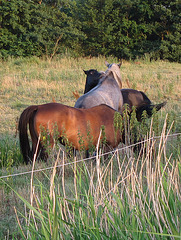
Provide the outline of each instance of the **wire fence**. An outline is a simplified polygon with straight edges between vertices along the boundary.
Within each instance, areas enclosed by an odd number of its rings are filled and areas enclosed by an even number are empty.
[[[131,148],[140,144],[142,144],[152,140],[160,139],[162,137],[160,136],[155,136],[142,141],[138,142],[137,143],[126,146],[120,148],[116,148],[116,149],[109,152],[103,153],[98,155],[98,157],[101,157],[106,155],[115,153],[115,151],[119,152],[126,149]],[[39,169],[35,169],[30,171],[20,172],[22,173],[17,173],[1,176],[0,175],[0,179],[8,178],[10,177],[14,177],[22,175],[32,174],[33,173],[40,172],[48,170],[54,169],[54,166],[52,166],[48,167]],[[95,158],[95,156],[93,156],[91,157],[78,160],[76,160],[76,163],[84,162],[92,159],[93,161]],[[73,162],[67,162],[69,163],[60,164],[56,166],[56,168],[60,168],[61,167],[76,164]],[[166,137],[176,137],[180,135],[181,135],[181,133],[174,133],[176,134],[171,134]]]

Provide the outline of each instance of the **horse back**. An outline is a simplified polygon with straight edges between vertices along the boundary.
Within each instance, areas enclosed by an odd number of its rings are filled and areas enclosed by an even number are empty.
[[[102,126],[105,126],[105,132],[107,141],[113,145],[115,144],[115,138],[113,133],[114,131],[114,116],[115,110],[105,105],[97,106],[90,109],[78,109],[74,108],[61,104],[51,103],[51,104],[39,106],[34,120],[36,132],[40,134],[42,127],[49,132],[51,139],[51,143],[53,143],[53,137],[54,131],[58,132],[60,140],[67,138],[75,148],[79,150],[81,147],[81,141],[83,141],[85,149],[89,149],[89,141],[88,136],[91,136],[93,145],[97,145],[97,140],[99,136],[100,130]]]
[[[147,96],[146,95],[146,94],[141,91],[138,91],[134,89],[121,89],[121,90],[123,97],[123,101],[124,105],[125,103],[129,105],[130,107],[134,106],[137,107],[141,107],[139,106],[143,105],[151,104],[151,102]]]
[[[49,131],[52,131],[56,126],[54,125],[61,126],[67,123],[69,123],[68,122],[70,118],[71,107],[58,103],[49,103],[47,104],[39,105],[36,115],[34,119],[34,126],[39,135],[42,129],[41,128],[49,129]]]

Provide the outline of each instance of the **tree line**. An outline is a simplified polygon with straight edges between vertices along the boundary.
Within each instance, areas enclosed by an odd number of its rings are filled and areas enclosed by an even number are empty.
[[[45,56],[50,60],[57,54],[63,54],[67,53],[74,57],[83,56],[96,56],[101,55],[108,56],[112,55],[120,59],[134,59],[142,57],[146,55],[151,59],[165,59],[172,61],[181,62],[181,5],[178,0],[82,0],[0,0],[0,58],[6,59],[10,56]]]

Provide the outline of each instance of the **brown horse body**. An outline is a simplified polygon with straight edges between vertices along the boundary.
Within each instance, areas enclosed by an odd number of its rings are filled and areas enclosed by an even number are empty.
[[[35,153],[36,148],[38,141],[38,137],[41,136],[40,141],[38,152],[42,151],[41,157],[45,157],[45,154],[43,152],[43,131],[46,131],[49,136],[50,140],[50,145],[53,146],[54,142],[54,135],[57,135],[59,140],[63,144],[65,144],[64,138],[68,140],[68,141],[75,150],[80,150],[83,144],[84,149],[87,150],[90,145],[90,136],[91,138],[91,145],[96,146],[99,136],[101,127],[104,126],[105,130],[105,134],[106,144],[114,148],[122,141],[122,137],[119,130],[115,134],[114,125],[114,115],[116,111],[110,107],[103,104],[89,109],[79,109],[56,103],[49,103],[41,105],[31,106],[25,109],[22,113],[20,117],[19,124],[19,129],[20,145],[21,151],[23,155],[24,160],[27,164],[32,159]],[[30,146],[28,138],[28,123],[29,125],[29,129],[32,142],[32,150],[30,150]]]

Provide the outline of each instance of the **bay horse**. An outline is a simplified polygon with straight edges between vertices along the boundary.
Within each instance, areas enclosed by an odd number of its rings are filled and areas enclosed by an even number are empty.
[[[127,104],[128,105],[128,109],[131,114],[134,105],[136,108],[136,116],[138,121],[141,121],[142,119],[142,114],[145,109],[146,112],[148,117],[151,117],[153,113],[153,108],[155,108],[157,112],[158,111],[164,106],[165,106],[166,102],[165,102],[158,104],[153,104],[149,98],[148,98],[144,92],[133,89],[128,89],[120,89],[121,92],[123,97],[123,104]],[[98,85],[100,80],[104,75],[106,73],[102,72],[98,72],[98,71],[94,69],[91,69],[83,72],[86,74],[86,81],[85,88],[84,92],[85,94],[93,89]]]
[[[50,147],[53,147],[55,134],[61,144],[65,145],[67,141],[71,145],[73,149],[80,150],[82,146],[81,145],[82,143],[85,150],[89,149],[90,143],[96,147],[100,132],[100,130],[104,125],[104,133],[106,144],[114,149],[122,141],[124,141],[123,136],[123,131],[119,129],[115,130],[114,116],[117,111],[110,107],[104,104],[87,109],[81,109],[75,108],[61,104],[57,103],[49,103],[41,105],[33,105],[28,107],[24,110],[20,116],[18,127],[19,131],[20,148],[23,156],[24,161],[27,165],[32,160],[36,150],[38,142],[39,136],[41,136],[40,139],[37,156],[46,160],[48,156],[45,152],[44,139],[46,136],[43,135],[44,131],[48,134]],[[30,150],[30,144],[28,134],[28,129],[30,134],[32,144],[32,148]],[[122,115],[118,113],[120,116]]]
[[[120,91],[121,86],[122,88],[122,83],[120,69],[121,64],[117,64],[113,63],[108,66],[108,68],[103,76],[104,77],[100,77],[98,84],[88,92],[81,96],[76,102],[74,106],[76,108],[90,108],[101,104],[105,104],[109,106],[118,111],[122,111],[123,101],[123,97],[121,92]]]

